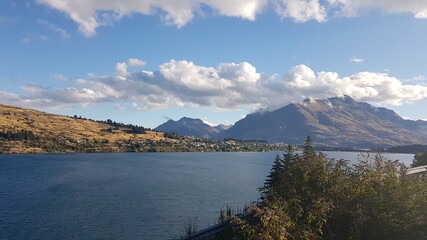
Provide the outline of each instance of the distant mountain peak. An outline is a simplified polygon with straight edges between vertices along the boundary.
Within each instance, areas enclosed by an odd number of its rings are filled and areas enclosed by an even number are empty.
[[[162,124],[155,128],[155,130],[163,132],[174,132],[180,135],[187,136],[193,136],[197,137],[210,138],[223,131],[229,127],[223,127],[223,125],[219,127],[217,126],[212,126],[212,124],[207,124],[202,120],[197,118],[183,117],[179,121],[170,120]]]
[[[376,107],[365,102],[358,102],[346,95],[341,96],[324,99],[317,99],[309,98],[299,103],[293,103],[271,112],[263,112],[263,114],[250,114],[238,122],[232,127],[220,134],[219,138],[230,138],[246,140],[265,140],[271,142],[280,142],[292,144],[302,144],[307,135],[311,135],[315,143],[319,146],[360,147],[389,146],[411,144],[427,144],[427,123],[408,120],[403,119],[393,111],[382,107]]]

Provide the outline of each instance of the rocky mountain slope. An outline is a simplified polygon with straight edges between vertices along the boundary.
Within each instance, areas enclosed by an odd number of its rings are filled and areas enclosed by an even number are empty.
[[[269,142],[281,142],[293,144],[299,144],[303,143],[307,135],[311,136],[316,146],[369,148],[377,146],[385,147],[403,145],[427,143],[427,122],[418,120],[419,121],[404,120],[393,111],[385,108],[376,107],[364,102],[357,102],[347,96],[318,100],[309,99],[301,103],[295,103],[271,112],[266,111],[250,114],[230,128],[217,135],[216,138],[231,138],[245,140],[265,140]]]

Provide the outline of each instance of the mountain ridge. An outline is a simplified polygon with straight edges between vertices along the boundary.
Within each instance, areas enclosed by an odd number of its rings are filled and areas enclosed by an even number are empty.
[[[413,144],[425,144],[427,140],[427,122],[419,120],[415,121],[403,119],[393,111],[382,107],[376,107],[364,102],[357,102],[347,96],[324,99],[307,99],[300,103],[292,103],[273,111],[250,114],[237,122],[229,129],[216,136],[218,138],[255,139],[271,142],[285,142],[291,144],[302,144],[306,136],[310,135],[317,146],[334,147],[364,147],[369,148],[377,146],[393,146]]]
[[[212,126],[204,122],[200,119],[196,118],[183,117],[177,121],[171,120],[171,119],[155,128],[154,130],[164,132],[173,132],[183,136],[191,136],[205,138],[214,138],[218,134],[229,127],[221,124],[216,126]]]

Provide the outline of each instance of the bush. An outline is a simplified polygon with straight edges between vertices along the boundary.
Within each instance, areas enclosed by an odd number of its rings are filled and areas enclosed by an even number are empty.
[[[414,157],[414,158],[413,162],[411,166],[414,167],[420,166],[427,165],[427,153],[416,153]]]
[[[309,137],[302,155],[296,154],[290,149],[282,157],[278,156],[261,192],[261,201],[248,209],[254,214],[245,219],[231,218],[237,225],[234,230],[244,239],[418,239],[427,239],[427,176],[415,177],[406,175],[406,167],[399,162],[386,159],[380,155],[364,155],[358,164],[350,166],[348,161],[325,158],[324,154],[314,152]]]

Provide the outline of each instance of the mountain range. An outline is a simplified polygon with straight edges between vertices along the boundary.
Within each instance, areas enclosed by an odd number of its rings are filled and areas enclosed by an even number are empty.
[[[168,121],[155,129],[166,132],[172,131],[182,135],[189,135],[219,139],[262,140],[272,143],[302,144],[307,136],[310,135],[315,145],[321,147],[369,148],[376,147],[386,147],[415,144],[427,144],[427,122],[420,120],[416,121],[404,119],[391,110],[381,107],[376,107],[364,102],[358,102],[347,96],[324,99],[307,99],[300,103],[293,103],[273,111],[263,110],[248,115],[230,127],[222,131],[206,124],[199,119],[182,118],[178,121]]]
[[[220,133],[229,128],[231,126],[222,125],[212,126],[206,123],[199,119],[184,117],[177,121],[170,120],[158,126],[154,130],[162,132],[173,132],[183,136],[192,136],[204,138],[214,138]]]

